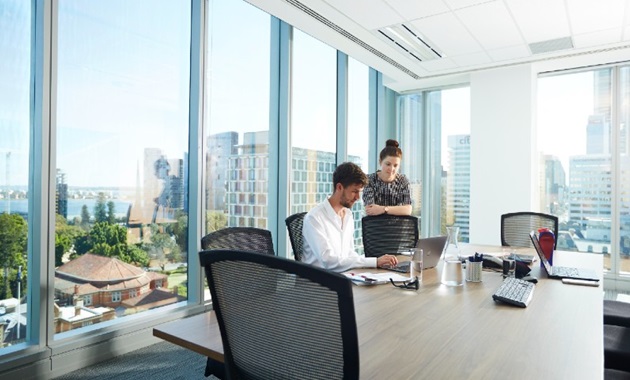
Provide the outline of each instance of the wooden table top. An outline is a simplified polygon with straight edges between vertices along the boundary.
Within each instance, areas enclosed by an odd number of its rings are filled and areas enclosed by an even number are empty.
[[[498,272],[483,271],[483,281],[478,283],[465,282],[463,286],[448,287],[440,283],[440,267],[425,271],[419,291],[398,289],[389,284],[370,286],[357,286],[353,288],[360,350],[361,379],[406,378],[474,378],[493,379],[518,378],[578,378],[599,379],[603,377],[603,321],[602,310],[603,288],[563,284],[560,280],[548,279],[535,261],[532,272],[539,278],[532,300],[526,309],[494,302],[491,296],[501,284],[502,276]],[[203,314],[154,327],[154,335],[217,360],[223,360],[223,350],[216,317],[213,312]],[[557,265],[588,267],[602,275],[602,256],[594,254],[557,252],[553,263]],[[500,247],[477,246],[463,246],[462,252],[500,252]],[[518,249],[517,253],[534,253],[528,249]]]

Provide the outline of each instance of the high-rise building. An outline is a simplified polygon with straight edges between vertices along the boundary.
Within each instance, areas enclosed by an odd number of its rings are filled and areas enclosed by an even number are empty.
[[[566,174],[561,162],[558,157],[551,155],[543,155],[541,161],[545,169],[540,171],[543,175],[541,179],[541,187],[542,193],[540,197],[542,203],[541,208],[545,213],[556,215],[561,215],[565,213],[566,193]]]
[[[447,194],[447,202],[446,225],[460,226],[460,241],[469,242],[470,190],[470,135],[466,134],[448,136],[448,141],[447,145],[448,151]]]
[[[238,132],[224,132],[211,135],[207,137],[206,174],[206,209],[213,210],[225,211],[226,207],[225,204],[229,157],[237,153],[238,139]]]
[[[66,182],[66,174],[59,169],[56,169],[56,213],[62,216],[67,219],[68,209],[68,186]]]

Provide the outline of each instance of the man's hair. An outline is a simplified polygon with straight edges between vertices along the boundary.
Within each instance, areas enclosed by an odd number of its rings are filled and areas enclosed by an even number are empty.
[[[345,188],[351,185],[355,184],[359,184],[365,187],[368,183],[367,177],[359,166],[351,162],[345,162],[339,165],[338,165],[333,174],[333,185],[336,189],[336,185],[339,183]]]

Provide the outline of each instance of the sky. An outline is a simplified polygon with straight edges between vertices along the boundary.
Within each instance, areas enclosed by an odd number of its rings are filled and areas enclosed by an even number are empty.
[[[94,2],[68,0],[59,3],[56,126],[56,165],[66,173],[70,186],[136,186],[138,167],[142,168],[144,148],[160,148],[168,158],[184,158],[188,143],[190,9],[186,2],[143,0],[134,1]],[[270,17],[243,1],[211,1],[210,66],[207,79],[209,86],[207,114],[211,133],[231,131],[248,132],[269,130],[269,49]],[[0,60],[0,121],[0,185],[26,185],[28,177],[29,121],[30,1],[5,0],[0,3],[0,56],[11,58]],[[295,77],[292,87],[292,146],[335,152],[335,98],[336,54],[334,49],[296,30],[293,66]],[[569,156],[584,153],[586,123],[592,110],[592,72],[543,78],[538,81],[538,128],[544,138],[538,139],[541,152],[556,154],[566,163]],[[350,58],[349,131],[349,154],[366,157],[368,144],[368,68]],[[470,133],[470,97],[468,88],[442,90],[442,127],[445,135]],[[231,15],[238,11],[243,28],[234,28]],[[570,134],[571,144],[557,144]],[[447,154],[445,138],[442,153]]]

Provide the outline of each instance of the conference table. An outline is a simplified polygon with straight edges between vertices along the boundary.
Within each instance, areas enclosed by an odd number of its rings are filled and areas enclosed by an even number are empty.
[[[534,378],[603,379],[603,318],[602,314],[603,284],[597,287],[564,284],[561,280],[547,278],[538,261],[532,263],[532,274],[538,278],[532,300],[525,309],[493,301],[492,295],[502,283],[502,273],[484,270],[481,283],[464,282],[463,286],[449,287],[440,283],[440,266],[424,271],[419,291],[400,289],[388,284],[353,287],[360,353],[360,379],[413,379],[422,378],[477,379]],[[217,360],[223,361],[223,349],[215,313],[210,312],[156,326],[153,335]],[[593,268],[602,279],[602,255],[572,252],[554,252],[554,265]],[[461,245],[462,254],[471,255],[475,252],[501,254],[501,247],[473,245]],[[533,248],[516,248],[514,253],[534,255]]]

